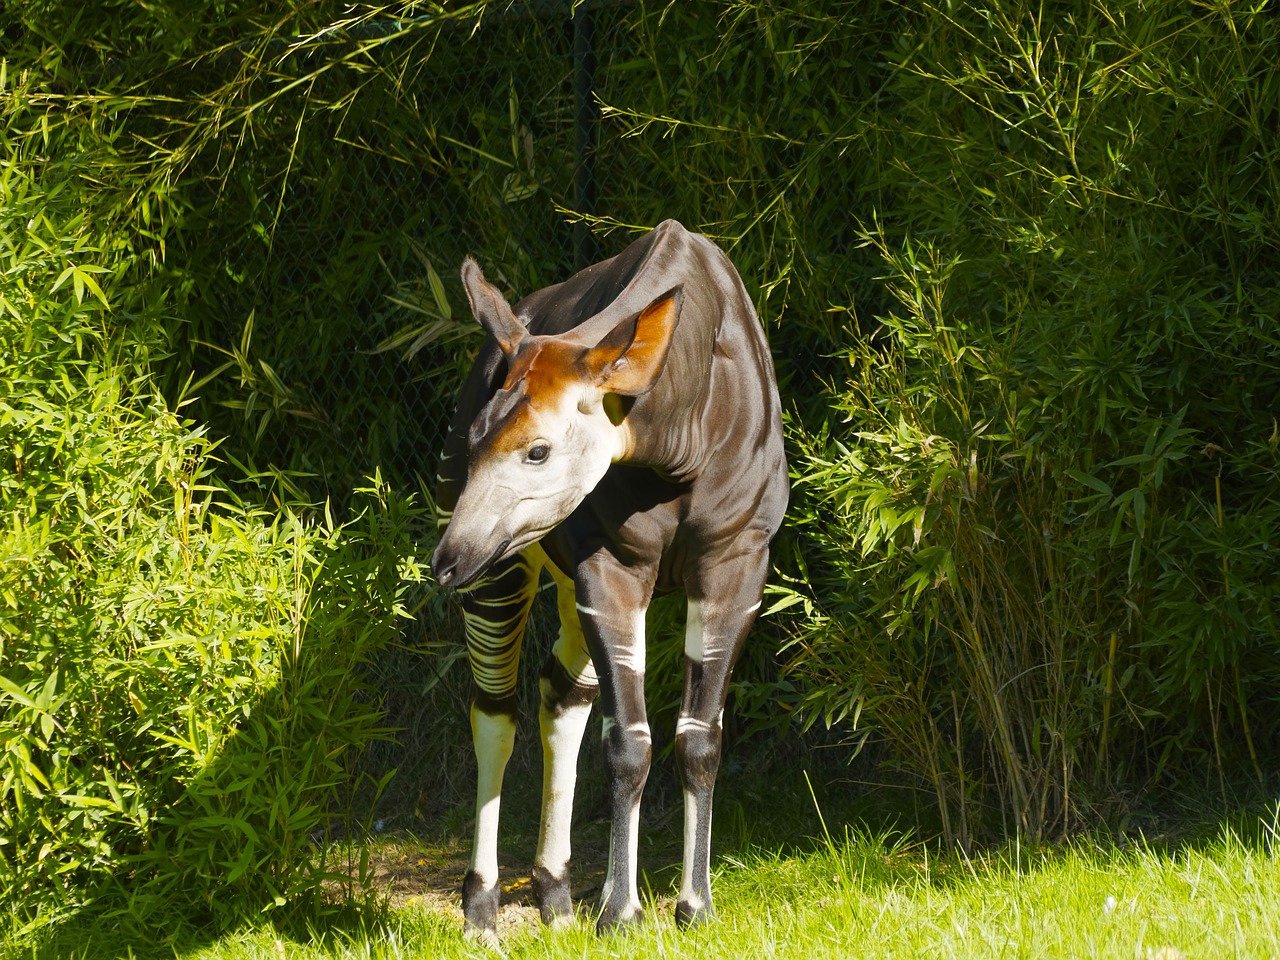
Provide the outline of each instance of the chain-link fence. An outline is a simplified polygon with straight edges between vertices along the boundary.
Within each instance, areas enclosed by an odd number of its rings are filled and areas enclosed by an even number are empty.
[[[199,272],[189,316],[197,372],[228,367],[201,389],[200,416],[225,438],[223,452],[342,510],[375,469],[402,493],[427,494],[459,386],[483,338],[467,309],[456,269],[469,253],[512,301],[608,256],[668,216],[718,240],[738,266],[771,341],[786,412],[819,420],[827,414],[821,381],[839,374],[838,345],[870,266],[857,253],[855,212],[866,189],[852,151],[859,135],[842,104],[873,89],[876,52],[831,38],[838,16],[817,29],[809,12],[780,9],[767,20],[734,18],[734,6],[629,2],[490,4],[477,15],[408,22],[380,19],[318,37],[280,41],[247,67],[222,63],[226,76],[254,73],[237,102],[254,104],[254,134],[222,143],[210,169],[210,200],[180,233],[179,269]],[[405,625],[407,646],[438,645],[438,659],[392,653],[378,666],[392,725],[414,732],[439,729],[441,688],[466,696],[457,626],[443,605]],[[752,643],[737,671],[736,702],[748,717],[776,717],[776,641]],[[538,648],[553,631],[553,610],[540,603],[532,616],[530,644]],[[662,728],[679,695],[653,690],[655,729]],[[537,655],[529,655],[522,696],[536,698]],[[654,634],[680,631],[659,609]],[[653,675],[678,685],[679,669]],[[431,760],[436,751],[414,748],[407,754]]]
[[[852,240],[843,196],[851,176],[837,131],[822,132],[830,164],[813,163],[811,120],[781,108],[770,85],[791,79],[830,96],[823,83],[850,86],[835,62],[775,52],[744,65],[724,51],[725,20],[635,2],[549,3],[486,7],[477,17],[374,21],[299,42],[280,41],[270,77],[253,90],[267,116],[253,139],[223,148],[217,198],[202,212],[204,230],[186,232],[190,264],[214,256],[225,261],[217,277],[203,280],[193,319],[196,340],[221,351],[196,355],[197,370],[231,356],[227,371],[203,392],[224,407],[214,426],[228,435],[227,453],[259,466],[287,472],[307,491],[341,502],[373,470],[412,489],[433,476],[436,449],[481,334],[468,315],[455,271],[469,252],[513,300],[616,251],[668,215],[720,239],[738,262],[774,341],[784,388],[804,373],[788,400],[805,404],[811,372],[830,369],[818,324],[832,325],[830,305],[847,304],[828,258]],[[800,284],[814,308],[804,339],[777,327]],[[824,197],[823,216],[814,218],[814,200]]]
[[[1214,751],[1234,709],[1242,728],[1268,678],[1268,594],[1247,571],[1269,569],[1267,531],[1275,435],[1256,361],[1273,347],[1256,319],[1274,316],[1272,198],[1260,185],[1274,108],[1270,21],[1251,8],[1174,17],[1162,8],[1114,19],[1090,3],[1050,24],[1031,3],[986,6],[780,2],[446,3],[251,0],[212,32],[207,48],[142,6],[121,7],[115,44],[71,29],[88,21],[68,2],[62,27],[79,40],[41,53],[57,110],[70,102],[102,142],[63,166],[86,187],[152,175],[172,186],[172,209],[121,221],[158,231],[133,247],[168,271],[138,322],[172,302],[170,378],[197,371],[190,414],[222,440],[220,454],[269,472],[254,500],[290,484],[342,507],[375,469],[406,493],[429,484],[458,383],[481,341],[454,273],[469,252],[512,299],[563,278],[670,216],[719,241],[739,268],[774,349],[795,464],[806,473],[773,556],[815,602],[788,649],[790,677],[757,684],[756,718],[870,716],[944,798],[996,795],[1023,776],[991,719],[1020,697],[1023,731],[1056,731],[1045,753],[1034,736],[1025,757],[1044,786],[1040,808],[1068,812],[1072,764],[1092,756],[1093,715],[1076,707],[1122,695],[1154,705],[1125,735],[1101,739],[1093,783],[1109,793],[1124,741],[1137,759],[1122,775],[1139,784],[1147,755]],[[440,642],[414,698],[424,704],[432,683],[464,697],[465,680],[437,683],[461,648]],[[737,690],[766,673],[777,645],[749,645]],[[1005,642],[999,668],[973,673],[970,644]],[[1179,673],[1169,664],[1195,663],[1209,642],[1221,668]],[[849,337],[848,326],[886,317],[882,339]],[[438,606],[416,629],[458,637]],[[100,198],[113,214],[127,191],[118,185]],[[1227,604],[1194,603],[1207,582]]]

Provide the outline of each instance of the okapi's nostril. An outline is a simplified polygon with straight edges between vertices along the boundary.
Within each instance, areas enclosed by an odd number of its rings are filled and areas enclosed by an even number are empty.
[[[443,555],[439,546],[431,559],[431,569],[440,587],[448,587],[456,577],[457,560]]]

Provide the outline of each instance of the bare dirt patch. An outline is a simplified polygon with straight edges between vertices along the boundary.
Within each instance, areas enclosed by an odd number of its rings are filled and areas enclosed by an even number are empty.
[[[452,919],[462,931],[461,888],[469,864],[470,838],[443,836],[425,838],[409,834],[381,836],[369,843],[367,850],[373,890],[387,897],[392,907],[426,910]],[[533,893],[530,873],[536,836],[533,828],[522,824],[515,834],[504,838],[499,850],[502,885],[501,906],[498,921],[498,937],[541,926],[540,914]],[[670,810],[657,822],[642,823],[640,891],[650,917],[670,919],[674,912],[674,885],[678,877],[680,837],[674,827]],[[604,883],[608,854],[608,822],[601,818],[575,824],[571,886],[579,918],[592,918]]]
[[[406,838],[386,840],[369,849],[369,866],[373,888],[388,898],[393,908],[416,908],[438,913],[456,920],[460,930],[463,922],[460,893],[469,862],[469,844],[461,840],[431,843]],[[498,924],[499,936],[540,924],[540,914],[533,895],[529,864],[502,862],[502,893]],[[572,875],[573,895],[581,913],[593,907],[603,885],[607,850],[583,849],[581,856],[582,867],[574,868]]]

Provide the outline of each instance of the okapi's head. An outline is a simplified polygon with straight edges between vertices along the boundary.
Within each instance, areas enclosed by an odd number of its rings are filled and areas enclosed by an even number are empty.
[[[472,583],[491,566],[538,540],[569,516],[607,472],[611,463],[624,459],[633,445],[625,415],[626,399],[649,392],[665,365],[682,302],[679,288],[672,289],[636,313],[626,316],[594,343],[574,338],[575,331],[555,336],[531,334],[496,288],[487,282],[477,264],[468,257],[462,268],[462,279],[475,317],[494,338],[506,357],[507,374],[501,387],[480,411],[469,429],[467,478],[431,563],[437,580],[444,587],[463,588]]]

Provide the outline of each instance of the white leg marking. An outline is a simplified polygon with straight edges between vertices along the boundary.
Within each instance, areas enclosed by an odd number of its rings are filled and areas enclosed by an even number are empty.
[[[590,703],[563,709],[554,717],[544,710],[540,714],[544,759],[542,824],[535,862],[557,877],[563,877],[571,855],[570,831],[576,778],[576,765],[581,742],[591,709]]]
[[[612,895],[612,890],[614,863],[614,856],[613,845],[611,841],[606,870],[606,879],[601,891],[600,900],[601,907],[609,903]]]
[[[633,614],[631,642],[626,648],[618,650],[615,657],[616,663],[619,667],[641,674],[645,673],[645,608],[641,608]],[[575,602],[576,611],[584,615],[603,618],[604,614],[600,610]]]
[[[685,790],[684,795],[684,853],[681,889],[679,900],[685,903],[694,910],[701,910],[706,906],[700,894],[695,891],[695,851],[697,843],[698,818],[696,802],[692,792]],[[709,889],[709,868],[704,868],[703,884],[702,889]],[[707,835],[710,838],[710,812],[708,812]]]
[[[697,718],[686,716],[681,716],[678,720],[676,730],[677,737],[691,730],[710,730],[712,725]]]
[[[627,907],[622,917],[632,916],[641,909],[637,886],[639,815],[639,800],[632,807],[628,823],[628,834],[626,840],[628,857],[626,882],[627,886]],[[613,894],[613,885],[615,854],[611,841],[606,878],[601,894],[601,905],[609,904]]]
[[[646,660],[645,609],[641,608],[633,614],[632,630],[629,644],[615,653],[616,666],[642,676],[645,672]]]
[[[471,723],[478,766],[476,804],[476,818],[471,868],[481,879],[487,889],[498,881],[497,843],[500,801],[503,775],[514,744],[515,724],[511,717],[503,715],[490,715],[474,709],[471,713]]]
[[[701,663],[704,657],[703,614],[701,601],[690,599],[688,603],[684,649],[687,657],[695,663]]]
[[[698,600],[689,600],[685,638],[685,652],[687,657],[695,663],[704,663],[717,660],[726,654],[718,638],[708,633],[707,624],[715,612],[713,608]]]
[[[638,843],[640,803],[638,798],[631,810],[628,829],[628,903],[632,914],[640,909],[637,885],[638,859]]]

